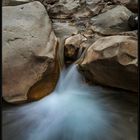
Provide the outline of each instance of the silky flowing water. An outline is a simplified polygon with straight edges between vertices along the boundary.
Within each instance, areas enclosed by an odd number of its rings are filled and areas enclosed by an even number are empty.
[[[128,94],[124,92],[119,91],[107,90],[101,87],[95,86],[90,86],[85,83],[84,80],[77,70],[77,66],[73,65],[68,69],[64,69],[61,74],[60,78],[56,87],[55,91],[48,96],[36,102],[30,103],[22,106],[16,107],[11,107],[3,110],[3,130],[3,140],[137,140],[137,96]]]

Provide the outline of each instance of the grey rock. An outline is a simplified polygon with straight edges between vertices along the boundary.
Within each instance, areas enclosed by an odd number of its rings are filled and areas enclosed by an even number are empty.
[[[91,25],[92,30],[103,34],[110,34],[122,32],[127,31],[131,30],[130,29],[128,26],[128,20],[129,18],[133,13],[126,8],[126,7],[118,5],[118,6],[115,7],[109,10],[108,11],[98,15],[98,16],[93,17],[91,20]]]

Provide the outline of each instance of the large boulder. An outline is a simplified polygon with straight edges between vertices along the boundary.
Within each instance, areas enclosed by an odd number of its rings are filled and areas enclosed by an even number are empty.
[[[133,14],[132,12],[127,9],[127,8],[122,5],[118,5],[113,8],[103,13],[98,15],[98,16],[93,17],[91,20],[91,27],[93,31],[98,32],[102,34],[108,35],[117,33],[132,30],[129,28],[128,21],[129,17]]]
[[[137,38],[131,36],[115,35],[116,36],[103,37],[99,39],[88,48],[84,55],[79,62],[79,71],[85,76],[86,80],[92,83],[96,84],[100,84],[106,86],[114,87],[119,88],[126,90],[130,90],[136,92],[138,91],[138,63],[137,65],[138,57],[138,49]]]
[[[17,6],[7,6],[2,8],[3,34],[3,45],[2,52],[3,54],[2,59],[3,73],[2,77],[3,81],[3,97],[7,102],[14,103],[35,100],[37,100],[49,94],[54,89],[59,73],[58,62],[57,64],[56,57],[58,43],[57,39],[52,29],[51,23],[45,8],[41,3],[36,1],[30,3]]]

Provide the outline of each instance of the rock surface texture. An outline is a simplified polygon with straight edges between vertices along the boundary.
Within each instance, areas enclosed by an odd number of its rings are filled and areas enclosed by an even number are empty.
[[[99,83],[106,86],[116,87],[119,88],[136,92],[138,91],[138,62],[137,64],[138,58],[138,53],[137,55],[138,49],[137,38],[129,36],[123,36],[117,35],[115,36],[103,37],[98,40],[89,47],[85,53],[79,65],[79,70],[84,74],[88,81],[99,84]]]
[[[71,63],[79,58],[85,48],[81,45],[82,43],[83,42],[87,40],[85,36],[84,38],[84,36],[80,34],[76,34],[76,35],[71,36],[65,40],[64,47],[64,52],[65,62],[67,63]]]
[[[117,6],[103,13],[98,15],[99,16],[94,17],[91,19],[92,25],[92,27],[91,27],[93,31],[108,35],[111,34],[119,33],[119,32],[131,30],[130,29],[128,25],[128,20],[129,18],[132,14],[133,13],[126,8],[127,7],[121,6]]]
[[[58,46],[56,37],[53,31],[49,17],[43,5],[39,2],[33,2],[17,6],[7,6],[2,8],[3,14],[3,46],[2,50],[3,56],[3,64],[2,62],[3,70],[3,97],[6,101],[11,103],[16,102],[21,102],[29,100],[36,100],[41,98],[49,94],[54,88],[58,77],[59,71],[56,61],[55,54]]]
[[[138,0],[60,0],[37,0],[41,2],[31,2],[32,0],[4,0],[2,5],[9,5],[7,6],[3,6],[3,81],[3,98],[8,102],[16,102],[37,100],[49,94],[54,89],[59,73],[59,64],[63,68],[64,63],[69,65],[74,62],[79,64],[79,69],[89,83],[90,82],[97,84],[129,90],[137,92],[137,48],[137,32],[138,18],[137,14],[138,10]],[[56,56],[61,56],[59,61]],[[57,51],[57,46],[58,48],[58,54]]]

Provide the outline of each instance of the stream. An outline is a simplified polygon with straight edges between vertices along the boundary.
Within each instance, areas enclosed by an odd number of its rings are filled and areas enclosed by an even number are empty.
[[[3,140],[137,140],[137,127],[138,121],[137,117],[138,101],[138,97],[132,93],[125,92],[120,90],[106,89],[102,87],[98,86],[90,86],[85,83],[83,77],[78,73],[76,64],[71,66],[71,67],[62,71],[57,85],[53,93],[38,101],[19,106],[15,106],[3,107],[2,118],[2,132]]]

